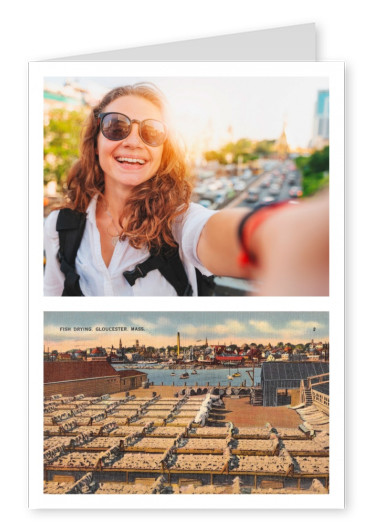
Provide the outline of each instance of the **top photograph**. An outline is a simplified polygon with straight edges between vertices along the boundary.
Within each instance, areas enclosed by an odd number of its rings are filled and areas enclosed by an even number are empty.
[[[323,77],[129,77],[44,77],[44,296],[204,296],[329,296],[329,78]]]

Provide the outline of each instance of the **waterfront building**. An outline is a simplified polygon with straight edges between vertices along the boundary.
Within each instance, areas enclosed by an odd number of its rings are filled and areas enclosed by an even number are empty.
[[[125,355],[125,357],[129,360],[127,361],[134,362],[139,361],[142,359],[140,354],[137,352],[127,352]]]
[[[115,393],[141,387],[143,382],[147,380],[147,374],[136,370],[130,370],[116,371],[108,362],[102,361],[91,363],[76,361],[65,361],[67,362],[44,363],[44,395],[49,396],[57,394],[61,394],[69,396],[81,393],[92,396],[99,396],[108,393]]]
[[[305,387],[308,378],[329,373],[329,364],[321,362],[275,362],[271,361],[262,365],[261,374],[261,384],[263,401],[262,406],[278,406],[278,390],[283,390],[300,389],[302,380]]]
[[[312,404],[318,409],[322,411],[327,415],[329,415],[329,372],[315,376],[307,377],[306,381],[301,381],[300,390],[300,401],[308,406]]]
[[[58,360],[62,362],[71,361],[72,357],[70,352],[66,352],[62,353],[59,353],[57,357]]]

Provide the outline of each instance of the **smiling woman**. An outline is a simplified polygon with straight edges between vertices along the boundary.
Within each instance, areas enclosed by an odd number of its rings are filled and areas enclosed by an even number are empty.
[[[197,295],[199,291],[197,279],[210,274],[197,257],[196,250],[198,239],[203,227],[213,212],[189,203],[191,186],[188,180],[184,154],[172,132],[167,127],[164,97],[154,85],[144,84],[120,87],[109,92],[91,112],[83,129],[80,158],[70,171],[67,183],[68,192],[63,210],[52,212],[45,222],[45,246],[46,252],[45,295]]]

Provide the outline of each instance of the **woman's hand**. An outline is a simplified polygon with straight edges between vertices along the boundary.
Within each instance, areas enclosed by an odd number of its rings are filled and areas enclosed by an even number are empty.
[[[257,281],[259,288],[258,295],[279,296],[306,296],[311,295],[324,296],[329,294],[329,197],[327,192],[314,198],[302,201],[271,212],[250,236],[249,240],[243,240],[248,254],[256,257],[257,265],[241,265],[238,260],[241,251],[238,235],[238,227],[247,210],[243,209],[224,210],[211,217],[204,228],[198,243],[197,254],[204,266],[215,275],[247,278]]]
[[[294,205],[284,207],[274,212],[256,229],[250,243],[250,248],[257,258],[257,267],[250,266],[246,268],[248,277],[259,281],[259,295],[276,296],[327,296],[329,292],[329,193],[324,193],[312,199],[304,200]]]

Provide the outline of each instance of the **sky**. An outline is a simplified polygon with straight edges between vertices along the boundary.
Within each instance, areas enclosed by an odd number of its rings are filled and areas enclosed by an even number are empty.
[[[170,77],[158,78],[127,78],[101,77],[61,78],[45,78],[46,86],[61,86],[67,81],[73,82],[86,89],[99,99],[109,90],[117,86],[144,81],[150,81],[156,84],[166,96],[170,106],[173,126],[177,130],[189,149],[199,148],[207,150],[216,149],[228,141],[246,137],[253,140],[274,139],[279,138],[285,121],[287,138],[290,148],[306,147],[312,137],[314,110],[318,90],[328,90],[328,79],[313,77],[271,77],[175,78]],[[232,135],[228,132],[231,125]]]
[[[118,347],[120,338],[123,346],[132,347],[138,338],[140,345],[159,347],[177,344],[177,331],[180,331],[180,343],[182,347],[190,345],[203,345],[207,337],[209,345],[222,344],[265,343],[290,342],[294,344],[309,342],[312,338],[316,341],[329,341],[329,314],[324,312],[196,312],[45,312],[44,333],[44,349],[64,351],[74,348],[86,349],[97,346],[110,347]],[[110,327],[128,328],[126,330],[110,331]],[[91,331],[73,330],[79,328],[91,327]],[[132,331],[130,327],[137,327],[143,329]]]

